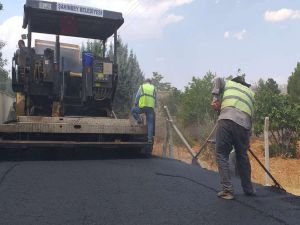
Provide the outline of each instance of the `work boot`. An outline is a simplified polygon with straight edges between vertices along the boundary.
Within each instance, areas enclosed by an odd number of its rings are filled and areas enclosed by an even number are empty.
[[[252,189],[248,190],[244,190],[244,194],[247,196],[253,197],[256,196],[256,189],[254,186]]]
[[[245,192],[244,194],[247,196],[251,197],[255,197],[256,195],[256,193],[254,192]]]
[[[218,192],[217,196],[220,198],[222,198],[226,200],[230,200],[234,199],[234,196],[232,192],[226,191],[223,190],[223,191]]]
[[[249,192],[248,190],[248,192],[244,192],[245,195],[250,197],[254,197],[258,195],[256,195],[256,191],[254,188],[253,190]]]
[[[139,125],[143,125],[144,123],[143,118],[141,116],[137,121],[138,126]]]

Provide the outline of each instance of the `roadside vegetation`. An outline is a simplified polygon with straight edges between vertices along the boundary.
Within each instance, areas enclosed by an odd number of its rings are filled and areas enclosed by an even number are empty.
[[[261,79],[255,84],[252,85],[255,92],[255,114],[252,134],[259,138],[263,134],[264,128],[264,121],[265,117],[269,117],[270,123],[269,129],[270,137],[270,153],[271,157],[279,156],[283,158],[294,158],[299,157],[299,152],[300,118],[300,62],[296,67],[289,77],[287,88],[287,93],[282,93],[276,81],[270,78],[265,81]],[[171,113],[176,119],[177,123],[184,131],[191,144],[201,143],[207,136],[216,120],[217,116],[212,110],[210,106],[212,85],[213,79],[218,75],[208,72],[201,78],[195,76],[186,88],[182,91],[172,88],[170,88],[168,96],[161,100],[162,105],[167,105],[170,109]],[[235,75],[229,75],[228,77],[242,74],[240,68]]]
[[[8,74],[9,74],[9,70],[8,72],[6,68],[5,70],[5,66],[7,65],[7,59],[3,59],[2,50],[5,45],[5,43],[4,41],[0,39],[0,91],[5,92],[9,94],[14,95],[14,92],[12,91],[11,84],[11,79]],[[0,11],[3,10],[3,6],[0,1]]]

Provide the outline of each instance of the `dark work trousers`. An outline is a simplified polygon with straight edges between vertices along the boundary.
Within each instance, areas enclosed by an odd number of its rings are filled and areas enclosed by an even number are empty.
[[[155,113],[153,108],[147,107],[141,108],[137,107],[133,107],[132,112],[132,116],[133,114],[134,119],[138,121],[141,120],[140,115],[140,114],[144,113],[146,115],[147,131],[147,135],[148,141],[153,141],[153,137],[155,134]]]
[[[241,184],[243,189],[245,193],[253,193],[253,187],[251,181],[251,167],[248,156],[247,151],[249,147],[249,141],[250,133],[247,129],[230,120],[224,120],[219,120],[216,133],[216,159],[218,166],[221,183],[223,190],[226,191],[233,192],[233,187],[231,182],[229,166],[229,155],[234,146],[236,154],[236,161],[241,180]]]

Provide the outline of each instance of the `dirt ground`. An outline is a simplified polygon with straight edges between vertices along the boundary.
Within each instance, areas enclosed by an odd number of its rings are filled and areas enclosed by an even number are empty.
[[[274,158],[270,158],[270,171],[273,176],[278,182],[287,192],[300,196],[300,159],[285,159],[278,157]],[[210,170],[217,171],[214,156],[214,145],[209,144],[205,149],[200,155],[200,162],[202,166]],[[252,168],[252,181],[260,184],[265,185],[265,173],[263,170],[253,157],[249,154],[250,159]],[[251,140],[251,149],[264,165],[263,144],[264,146],[263,140],[255,138]],[[184,147],[174,147],[173,153],[175,159],[182,161],[186,163],[191,164],[191,160],[192,158],[188,152]],[[163,156],[163,143],[156,142],[154,146],[153,154],[159,156]],[[193,147],[194,152],[197,152],[198,146]],[[170,152],[166,151],[166,157],[169,157],[169,153]],[[273,185],[272,179],[269,184]]]

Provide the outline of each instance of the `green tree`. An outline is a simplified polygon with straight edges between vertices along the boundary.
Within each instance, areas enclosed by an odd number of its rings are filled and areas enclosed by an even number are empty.
[[[153,72],[151,80],[153,85],[156,87],[156,90],[161,91],[170,91],[172,89],[172,85],[168,82],[162,82],[162,81],[164,77],[160,74],[157,72]]]
[[[296,155],[297,140],[299,136],[299,132],[300,124],[299,125],[300,117],[300,104],[292,102],[289,97],[290,96],[284,95],[274,95],[274,101],[275,105],[272,106],[272,110],[270,113],[270,120],[272,120],[270,124],[270,128],[273,140],[275,141],[275,145],[271,145],[271,154],[277,156],[279,155],[285,157],[295,157]]]
[[[277,83],[274,79],[270,78],[268,79],[267,80],[265,84],[267,89],[269,90],[274,94],[280,94],[280,92],[279,87]]]
[[[8,79],[8,74],[7,69],[6,71],[4,67],[7,63],[7,60],[2,57],[3,56],[2,53],[2,49],[5,45],[5,43],[1,41],[0,42],[0,74],[1,78],[0,76],[1,81]]]
[[[269,129],[271,134],[271,155],[277,156],[279,155],[287,157],[294,157],[296,152],[296,141],[299,135],[300,121],[300,105],[292,102],[289,96],[285,95],[280,95],[278,90],[274,87],[278,87],[277,86],[276,82],[270,81],[272,79],[268,79],[267,83],[262,80],[258,81],[258,88],[255,97],[256,102],[255,105],[256,110],[255,115],[254,131],[256,135],[262,134],[264,127],[264,118],[269,117],[270,121],[270,125]]]
[[[116,114],[120,117],[128,117],[132,106],[135,95],[139,87],[143,83],[144,75],[140,67],[136,56],[131,49],[129,52],[127,44],[124,44],[120,38],[118,41],[118,47],[117,58],[119,79],[118,80],[118,84],[115,97],[113,104],[113,109]],[[112,59],[113,55],[113,45],[110,45],[108,56]]]
[[[103,46],[102,41],[98,40],[88,40],[85,46],[83,43],[82,50],[83,51],[91,52],[94,56],[102,57],[103,55]]]
[[[0,90],[3,91],[8,92],[12,94],[13,93],[11,87],[11,80],[8,75],[8,71],[5,69],[5,65],[7,65],[7,60],[3,58],[2,50],[5,45],[5,43],[4,42],[0,40]],[[0,10],[4,9],[3,8],[3,6],[0,2]]]
[[[257,90],[260,91],[260,90],[265,91],[267,91],[273,94],[280,94],[280,92],[279,87],[277,83],[274,79],[270,78],[268,78],[266,82],[264,80],[260,79],[258,82]]]
[[[200,78],[193,77],[191,81],[182,94],[180,109],[180,118],[183,120],[184,124],[190,124],[195,123],[199,125],[208,118],[212,118],[213,116],[212,110],[210,106],[211,101],[212,97],[211,96],[211,92],[213,84],[213,80],[215,77],[214,73],[208,72],[202,79]]]
[[[212,98],[211,92],[213,87],[213,81],[216,75],[208,71],[202,78],[197,77],[193,77],[191,82],[188,83],[183,92],[175,92],[171,99],[177,104],[174,110],[176,114],[176,121],[183,133],[190,143],[198,142],[205,139],[210,132],[215,122],[216,116],[217,116],[210,106]]]
[[[6,66],[7,61],[2,58],[2,49],[5,45],[5,43],[4,42],[0,40],[0,74],[1,78],[0,76],[1,81],[7,76],[7,72],[4,68],[5,64]],[[3,6],[1,2],[0,3],[0,12],[3,8]]]
[[[288,93],[291,97],[293,101],[300,102],[300,68],[300,63],[298,62],[296,67],[294,71],[289,78],[288,81],[287,91]]]
[[[179,108],[180,106],[182,95],[181,91],[174,87],[173,86],[170,90],[166,91],[162,91],[158,92],[159,94],[159,100],[161,111],[163,111],[163,108],[161,107],[167,106],[171,114],[176,116],[178,113]]]
[[[6,63],[7,65],[7,60],[2,58],[2,51],[1,51],[5,44],[4,43],[0,41],[0,90],[7,93],[11,95],[14,95],[14,91],[12,89],[12,81],[7,70],[5,68]]]

